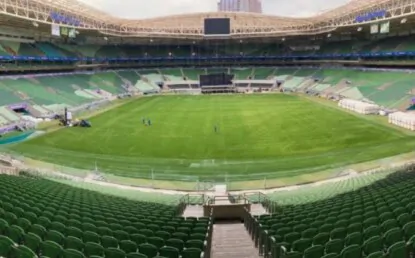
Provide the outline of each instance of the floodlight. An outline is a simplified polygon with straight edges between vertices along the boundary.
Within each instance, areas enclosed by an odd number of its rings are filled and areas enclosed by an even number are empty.
[[[403,18],[400,22],[402,24],[406,23],[407,22],[407,18]]]
[[[40,25],[36,22],[32,22],[32,24],[34,27],[38,27]]]
[[[362,31],[362,27],[358,27],[357,30],[357,31],[361,32],[359,31]]]

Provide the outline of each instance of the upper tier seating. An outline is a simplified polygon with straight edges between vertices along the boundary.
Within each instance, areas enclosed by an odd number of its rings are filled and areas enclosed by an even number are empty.
[[[316,49],[299,49],[298,46],[304,45],[304,42],[291,41],[278,43],[260,43],[226,44],[222,46],[204,45],[192,46],[194,45],[151,45],[153,44],[134,46],[136,45],[116,45],[106,44],[102,45],[92,44],[81,44],[77,45],[65,44],[56,44],[41,42],[31,43],[10,41],[4,40],[0,41],[0,55],[7,56],[28,56],[69,57],[112,58],[135,57],[166,57],[171,56],[176,57],[195,56],[224,56],[222,55],[237,56],[242,55],[249,56],[253,56],[297,55],[315,55],[357,53],[377,52],[388,51],[411,51],[415,50],[415,36],[410,36],[388,37],[370,41],[368,40],[357,41],[353,40],[337,41],[324,41],[314,42]]]
[[[80,257],[104,257],[117,258],[150,257],[172,255],[181,256],[185,258],[200,257],[203,251],[211,223],[210,218],[187,218],[177,217],[182,207],[129,200],[113,196],[73,187],[44,179],[0,175],[0,215],[0,257],[41,257],[56,258],[67,257],[71,258]]]

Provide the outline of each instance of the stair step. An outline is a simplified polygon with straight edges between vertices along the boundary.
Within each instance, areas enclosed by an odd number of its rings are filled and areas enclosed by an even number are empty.
[[[259,258],[258,250],[256,249],[252,240],[250,236],[242,223],[233,223],[229,224],[214,224],[213,228],[212,241],[212,253],[211,257],[216,258],[230,258],[234,257],[255,258]]]

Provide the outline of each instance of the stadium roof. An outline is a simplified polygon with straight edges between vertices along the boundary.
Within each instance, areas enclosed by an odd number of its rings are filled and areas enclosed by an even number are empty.
[[[22,18],[28,20],[44,23],[53,23],[50,17],[50,12],[57,12],[66,16],[73,17],[80,21],[80,25],[75,27],[81,30],[94,30],[104,34],[116,36],[147,37],[161,37],[170,36],[175,37],[198,38],[203,37],[203,22],[204,18],[227,17],[231,20],[232,37],[252,37],[268,35],[273,36],[296,35],[303,35],[330,32],[340,27],[357,25],[355,19],[359,15],[372,11],[387,10],[387,16],[378,19],[390,19],[395,17],[411,15],[414,8],[405,8],[415,4],[415,0],[402,1],[398,0],[353,0],[342,6],[319,14],[315,16],[303,18],[284,17],[251,13],[225,13],[217,12],[186,14],[134,20],[116,17],[76,0],[29,0],[25,1],[13,0],[0,0],[3,4],[0,8],[0,13]],[[396,12],[397,8],[402,8],[401,12]],[[372,20],[364,23],[374,22]]]

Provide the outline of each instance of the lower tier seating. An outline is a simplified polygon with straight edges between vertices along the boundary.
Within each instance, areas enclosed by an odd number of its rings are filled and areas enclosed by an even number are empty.
[[[415,190],[413,186],[415,182],[415,173],[411,171],[401,171],[389,175],[383,179],[379,180],[359,189],[334,196],[330,198],[296,205],[284,205],[279,207],[279,211],[273,214],[254,217],[252,226],[248,222],[247,226],[257,243],[264,252],[266,257],[272,253],[272,257],[326,257],[351,257],[355,258],[364,257],[383,257],[398,258],[411,257],[415,246]]]
[[[177,257],[198,258],[203,257],[203,252],[206,247],[206,241],[211,231],[211,218],[178,217],[183,207],[177,206],[138,201],[133,201],[109,195],[74,187],[40,178],[35,178],[0,175],[0,257],[46,257],[50,258],[107,257],[112,258],[155,257],[159,255],[165,257]]]

